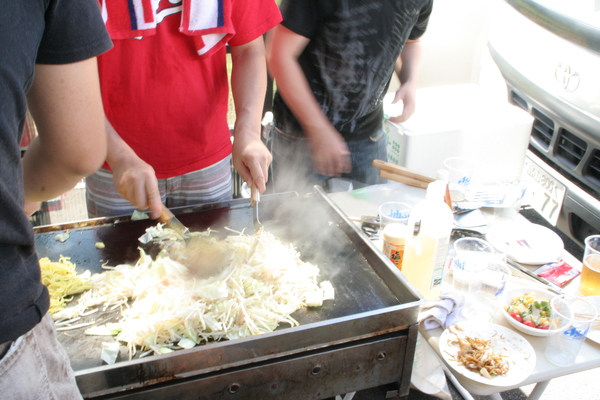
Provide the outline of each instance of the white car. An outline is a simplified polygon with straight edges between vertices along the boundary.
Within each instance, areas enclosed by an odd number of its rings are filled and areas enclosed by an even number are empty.
[[[509,101],[527,111],[535,118],[525,162],[525,171],[530,181],[532,206],[549,222],[582,246],[586,236],[600,233],[600,4],[600,0],[503,0],[498,2],[497,24],[490,32],[488,47],[507,84]]]

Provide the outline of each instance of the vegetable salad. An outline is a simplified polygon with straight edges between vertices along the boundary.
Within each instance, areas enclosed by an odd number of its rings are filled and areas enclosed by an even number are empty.
[[[528,293],[514,298],[509,305],[504,306],[506,312],[515,320],[529,327],[539,329],[549,329],[550,318],[551,314],[551,308],[548,301],[537,301],[533,293]]]

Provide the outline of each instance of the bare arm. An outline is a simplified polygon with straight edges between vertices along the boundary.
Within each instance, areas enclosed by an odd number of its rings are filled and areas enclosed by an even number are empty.
[[[268,168],[272,160],[272,156],[262,141],[260,135],[262,114],[267,78],[264,42],[262,36],[244,45],[231,47],[232,64],[233,64],[231,83],[236,113],[236,120],[234,129],[233,162],[236,169],[242,178],[250,187],[254,182],[262,194],[266,189],[266,182],[268,178]]]
[[[333,126],[323,113],[320,106],[312,93],[311,89],[298,61],[298,58],[310,40],[293,32],[281,25],[277,25],[269,35],[267,58],[269,70],[277,82],[278,90],[300,124],[310,144],[313,166],[316,172],[329,176],[337,176],[344,172],[349,172],[351,168],[348,149],[342,136]]]
[[[113,173],[113,181],[119,194],[133,205],[142,210],[150,208],[150,217],[154,219],[158,218],[161,214],[161,207],[162,203],[158,186],[158,182],[153,168],[139,157],[123,139],[118,134],[109,121],[105,119],[105,125],[108,141],[108,154],[106,159]]]
[[[98,169],[106,157],[107,142],[103,121],[104,117],[97,72],[96,58],[65,65],[36,65],[34,82],[28,96],[28,105],[37,127],[39,135],[30,145],[23,159],[25,198],[28,203],[51,199],[67,191],[76,185],[80,180]]]
[[[418,78],[421,59],[421,44],[419,40],[408,40],[396,64],[396,72],[399,78],[401,85],[395,95],[393,103],[403,100],[404,106],[402,114],[389,120],[395,123],[399,123],[407,121],[414,113],[416,105],[416,91],[418,87]]]

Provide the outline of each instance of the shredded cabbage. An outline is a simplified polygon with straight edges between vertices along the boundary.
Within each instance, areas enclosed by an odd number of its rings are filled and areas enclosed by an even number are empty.
[[[320,306],[325,298],[333,298],[333,288],[329,281],[318,283],[319,267],[300,260],[300,254],[290,245],[285,245],[268,231],[251,236],[239,232],[219,241],[226,246],[232,260],[217,274],[202,280],[193,275],[184,264],[178,261],[185,258],[183,240],[177,233],[159,224],[149,228],[142,239],[157,242],[163,249],[154,260],[140,248],[140,257],[136,265],[118,265],[100,274],[92,275],[90,279],[91,288],[82,294],[77,305],[80,312],[102,304],[105,310],[115,306],[121,308],[120,332],[114,325],[109,329],[88,329],[89,334],[105,334],[110,331],[116,333],[116,339],[127,344],[130,358],[139,350],[152,350],[156,355],[178,348],[189,348],[197,344],[226,339],[234,339],[273,331],[280,324],[299,325],[291,314],[304,306]],[[210,231],[206,231],[195,235],[210,235]]]
[[[119,342],[106,342],[102,344],[101,359],[110,365],[115,363],[117,358],[119,354]]]
[[[70,238],[70,234],[67,232],[63,232],[65,233],[60,233],[55,235],[55,240],[59,241],[59,242],[63,243]]]

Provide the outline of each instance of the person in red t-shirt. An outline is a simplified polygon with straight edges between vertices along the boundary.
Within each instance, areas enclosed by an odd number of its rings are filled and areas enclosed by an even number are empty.
[[[160,217],[161,203],[174,207],[232,199],[231,162],[249,187],[254,183],[261,193],[265,191],[271,155],[260,139],[262,111],[266,89],[266,68],[264,44],[262,35],[281,21],[281,14],[273,0],[244,1],[240,0],[140,0],[128,8],[127,2],[109,2],[102,0],[101,5],[106,25],[115,47],[98,59],[101,87],[109,140],[108,155],[104,167],[86,180],[88,213],[90,217],[126,215],[137,209],[150,209],[151,218]],[[226,44],[230,48],[232,63],[231,88],[235,104],[236,120],[233,132],[233,144],[227,119],[229,92],[226,57]]]

